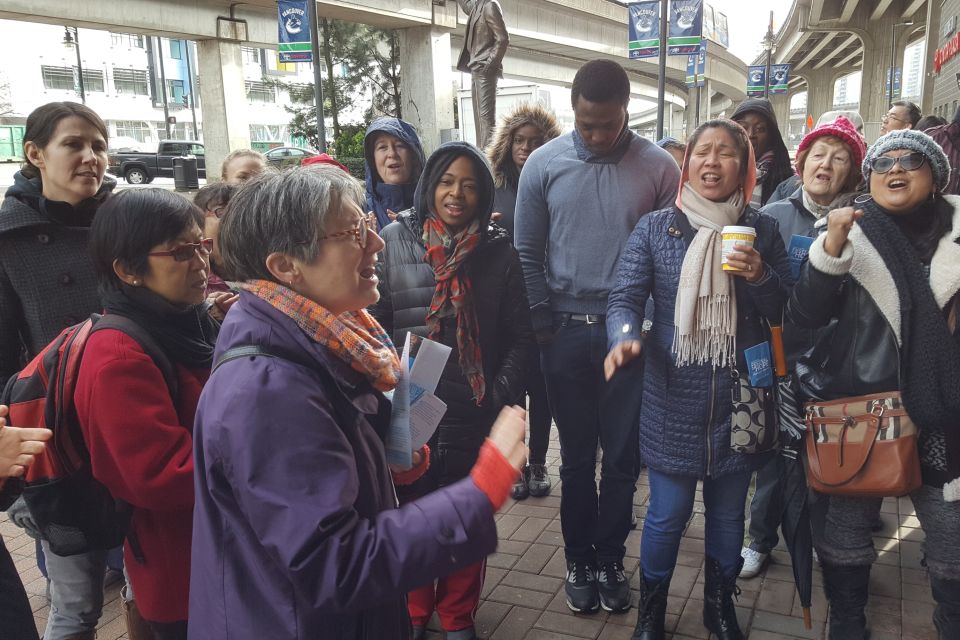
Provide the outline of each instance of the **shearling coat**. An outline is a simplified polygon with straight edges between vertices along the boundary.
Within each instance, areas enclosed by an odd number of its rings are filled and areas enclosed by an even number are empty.
[[[76,207],[43,198],[40,179],[28,179],[17,171],[14,185],[9,188],[0,210],[0,390],[25,362],[25,358],[34,356],[64,329],[85,319],[101,308],[93,265],[88,252],[89,232],[94,213],[115,187],[116,181],[106,176],[97,196]]]
[[[522,103],[505,115],[498,126],[486,151],[492,170],[496,189],[494,199],[494,211],[502,214],[498,221],[508,232],[512,238],[514,234],[514,221],[517,192],[520,170],[516,167],[512,155],[513,137],[517,130],[527,125],[535,126],[542,134],[544,144],[562,134],[554,114],[538,103]]]

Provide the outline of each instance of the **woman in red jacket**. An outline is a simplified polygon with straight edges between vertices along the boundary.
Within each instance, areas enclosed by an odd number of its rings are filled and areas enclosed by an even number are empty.
[[[192,426],[201,390],[209,375],[218,325],[209,316],[204,302],[209,270],[210,241],[203,236],[203,212],[178,194],[159,189],[141,189],[124,191],[100,209],[91,229],[91,249],[106,314],[124,315],[142,329],[171,364],[172,379],[165,379],[162,367],[136,339],[118,329],[106,329],[90,334],[79,370],[75,398],[78,417],[89,450],[93,474],[116,498],[132,506],[131,532],[125,544],[125,565],[138,607],[156,640],[186,638],[194,481]]]

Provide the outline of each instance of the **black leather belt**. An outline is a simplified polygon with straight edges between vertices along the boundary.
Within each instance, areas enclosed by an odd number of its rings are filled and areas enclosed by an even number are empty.
[[[604,323],[605,321],[605,315],[601,314],[569,314],[569,320],[571,321],[583,323],[588,325]]]

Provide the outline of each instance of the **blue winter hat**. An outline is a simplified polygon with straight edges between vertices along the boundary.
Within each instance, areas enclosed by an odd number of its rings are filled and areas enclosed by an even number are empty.
[[[862,164],[863,176],[868,188],[872,171],[872,161],[890,151],[906,149],[912,151],[922,153],[931,169],[938,192],[942,192],[946,187],[950,177],[951,167],[947,156],[938,143],[925,133],[910,129],[893,130],[877,139],[867,151]]]

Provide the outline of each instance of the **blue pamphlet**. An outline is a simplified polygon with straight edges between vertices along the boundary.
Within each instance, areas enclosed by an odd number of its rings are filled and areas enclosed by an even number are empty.
[[[751,386],[756,387],[772,387],[774,380],[770,344],[766,341],[744,350],[744,354],[748,368]]]
[[[810,237],[794,234],[791,239],[788,249],[788,256],[790,261],[791,271],[794,279],[799,278],[800,270],[803,263],[807,258],[809,251],[814,239]]]

